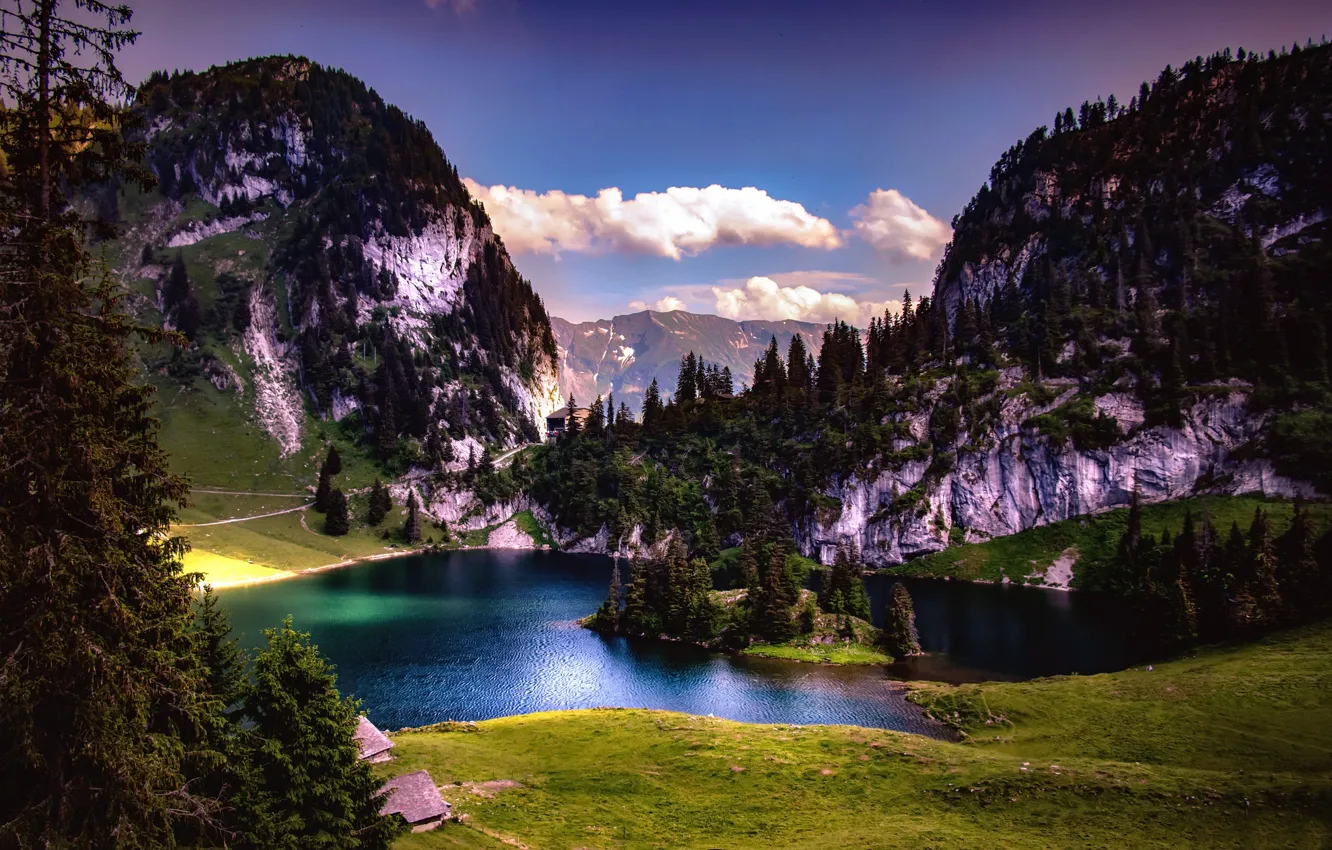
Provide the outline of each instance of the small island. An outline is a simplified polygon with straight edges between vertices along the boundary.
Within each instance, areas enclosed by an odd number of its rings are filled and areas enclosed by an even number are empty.
[[[776,541],[750,542],[719,557],[716,569],[702,556],[691,559],[679,534],[673,536],[660,557],[634,558],[628,586],[623,586],[618,564],[613,572],[606,600],[597,611],[580,621],[584,627],[606,634],[687,642],[712,649],[793,661],[836,664],[890,664],[920,652],[911,599],[903,585],[896,584],[885,613],[886,629],[880,630],[871,623],[870,601],[861,578],[864,570],[855,544],[840,546],[833,564],[826,572],[817,593],[803,587],[813,564]],[[736,573],[737,588],[714,590],[714,573]]]

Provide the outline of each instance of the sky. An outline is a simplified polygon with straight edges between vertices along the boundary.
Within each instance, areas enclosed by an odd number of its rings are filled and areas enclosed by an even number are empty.
[[[298,54],[354,74],[426,125],[489,213],[518,267],[544,298],[552,314],[580,322],[641,309],[687,309],[742,318],[844,319],[860,326],[910,293],[927,295],[953,219],[978,189],[1001,152],[1066,107],[1115,92],[1124,102],[1163,68],[1228,46],[1265,51],[1332,32],[1332,4],[1307,0],[1082,3],[930,0],[863,2],[771,0],[657,0],[136,0],[134,24],[144,33],[121,57],[122,69],[136,82],[155,69],[196,69],[266,54]]]

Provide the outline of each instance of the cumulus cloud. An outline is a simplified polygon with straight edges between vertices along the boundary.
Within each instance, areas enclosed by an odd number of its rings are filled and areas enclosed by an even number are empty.
[[[635,311],[652,310],[658,312],[664,312],[683,311],[687,309],[687,304],[679,298],[674,296],[665,296],[650,304],[642,300],[634,300],[629,302],[629,308]]]
[[[639,253],[678,259],[721,245],[790,245],[827,249],[841,247],[841,237],[832,223],[807,211],[800,203],[774,198],[756,187],[728,188],[715,184],[704,188],[672,187],[662,192],[639,193],[627,201],[618,187],[601,189],[594,198],[555,190],[543,193],[500,185],[486,187],[466,178],[467,190],[485,205],[496,231],[512,251],[530,253]]]
[[[902,304],[897,300],[875,301],[835,292],[825,292],[804,284],[782,285],[771,277],[756,276],[748,279],[740,286],[732,287],[715,286],[711,288],[717,314],[735,319],[798,320],[816,322],[829,322],[840,319],[858,327],[867,327],[871,318],[883,315],[886,309],[897,313]]]
[[[869,195],[866,203],[856,206],[850,213],[856,234],[875,248],[898,260],[926,261],[934,258],[951,237],[951,228],[895,189],[877,189]]]

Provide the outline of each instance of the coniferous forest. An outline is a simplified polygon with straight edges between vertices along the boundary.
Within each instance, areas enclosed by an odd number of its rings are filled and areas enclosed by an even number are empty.
[[[185,542],[168,529],[189,490],[157,443],[150,393],[138,380],[130,349],[138,338],[159,339],[184,347],[191,325],[168,332],[138,324],[124,310],[122,291],[90,245],[108,223],[81,215],[68,200],[83,187],[114,181],[152,182],[134,135],[136,114],[119,107],[130,92],[115,63],[117,52],[135,40],[129,9],[95,2],[71,3],[43,0],[4,15],[0,87],[7,105],[0,122],[0,229],[7,235],[0,256],[0,437],[6,471],[0,507],[0,845],[17,847],[387,847],[399,830],[398,821],[380,816],[380,783],[359,758],[354,732],[359,703],[338,693],[329,664],[290,620],[266,634],[267,646],[246,658],[211,593],[195,594],[197,577],[182,570]],[[335,513],[342,494],[333,490],[328,506]],[[70,61],[77,51],[93,58],[87,63]]]

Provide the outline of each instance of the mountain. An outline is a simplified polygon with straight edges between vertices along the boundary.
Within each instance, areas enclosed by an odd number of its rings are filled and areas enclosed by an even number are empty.
[[[720,405],[705,398],[666,405],[640,426],[617,424],[613,440],[556,446],[532,492],[548,506],[562,543],[590,549],[650,547],[678,528],[698,550],[747,537],[793,537],[801,552],[829,562],[839,546],[853,542],[870,565],[893,565],[930,553],[1140,501],[1161,502],[1205,494],[1308,498],[1332,492],[1332,405],[1328,337],[1332,330],[1332,239],[1332,47],[1319,46],[1266,57],[1221,53],[1167,69],[1122,107],[1113,99],[1067,110],[1001,156],[986,183],[954,221],[954,237],[939,266],[933,293],[861,332],[839,324],[827,330],[815,369],[767,360],[748,393]],[[599,478],[586,471],[587,457],[600,451],[606,472]]]
[[[709,362],[730,369],[738,391],[753,380],[754,364],[775,336],[782,351],[786,351],[792,336],[798,333],[812,352],[817,353],[825,325],[791,320],[775,321],[752,320],[737,321],[713,315],[674,311],[669,312],[644,311],[593,322],[572,323],[554,316],[550,321],[559,352],[560,391],[567,398],[570,394],[583,403],[614,392],[617,402],[624,402],[636,413],[641,407],[644,391],[655,377],[663,394],[674,393],[681,358],[691,351]]]
[[[1332,262],[1332,48],[1324,46],[1264,58],[1221,53],[1165,70],[1122,109],[1116,103],[1089,103],[1061,114],[1054,134],[1042,126],[999,158],[987,182],[959,216],[935,284],[935,312],[949,329],[954,356],[971,367],[1000,367],[996,383],[942,381],[931,405],[901,417],[911,434],[931,440],[930,454],[839,480],[825,491],[842,509],[802,521],[808,549],[826,551],[851,536],[881,563],[895,562],[966,539],[980,540],[1128,503],[1134,493],[1149,502],[1204,492],[1305,496],[1332,491],[1327,338],[1332,329],[1332,296],[1324,272]],[[938,423],[951,418],[945,440],[938,439]]]
[[[141,88],[138,101],[155,189],[112,186],[92,198],[103,218],[120,222],[123,235],[109,246],[122,276],[137,294],[140,314],[186,333],[189,349],[145,351],[145,364],[170,399],[183,392],[199,407],[229,408],[268,438],[279,459],[295,456],[327,420],[399,468],[447,455],[446,445],[491,441],[503,445],[534,436],[543,415],[559,405],[555,344],[543,303],[514,266],[482,207],[471,198],[428,130],[349,75],[297,57],[273,57],[240,62],[199,73],[155,73]]]

